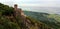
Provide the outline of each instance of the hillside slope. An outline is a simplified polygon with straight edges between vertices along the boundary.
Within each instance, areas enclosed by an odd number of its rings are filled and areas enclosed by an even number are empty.
[[[30,17],[42,22],[46,24],[51,26],[52,27],[56,28],[60,28],[60,15],[56,14],[51,14],[39,12],[35,12],[29,11],[24,11],[25,14]]]
[[[17,16],[16,18],[14,15],[14,9],[13,11],[14,8],[8,6],[0,3],[0,29],[57,29],[53,27],[51,27],[51,26],[44,23],[33,18],[27,16],[23,18],[27,19],[25,21],[24,23],[23,20],[25,19],[20,19],[23,17],[18,15]]]

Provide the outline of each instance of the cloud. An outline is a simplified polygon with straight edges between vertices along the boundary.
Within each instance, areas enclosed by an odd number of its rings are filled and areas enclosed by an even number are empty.
[[[13,4],[18,4],[20,6],[45,6],[48,7],[46,6],[51,7],[49,6],[54,7],[56,7],[54,6],[59,7],[60,7],[60,0],[0,0],[0,2],[8,5],[13,6]]]

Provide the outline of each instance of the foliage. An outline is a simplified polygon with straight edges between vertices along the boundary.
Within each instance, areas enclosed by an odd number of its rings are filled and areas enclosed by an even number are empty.
[[[8,6],[9,5],[5,5],[0,3],[0,12],[1,14],[0,15],[9,15],[13,14],[13,8]]]
[[[30,17],[42,22],[56,29],[59,29],[60,27],[60,15],[56,14],[51,14],[39,12],[35,12],[29,11],[24,11],[24,12],[27,16],[31,16]]]
[[[0,3],[0,29],[20,29],[19,25],[16,23],[11,21],[7,16],[11,16],[9,15],[13,14],[13,7],[8,7],[10,6],[6,5]]]

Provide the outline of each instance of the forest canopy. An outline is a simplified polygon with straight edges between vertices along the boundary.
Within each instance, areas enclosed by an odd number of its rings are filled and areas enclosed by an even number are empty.
[[[13,14],[13,7],[9,7],[8,5],[3,5],[5,4],[0,3],[0,15],[9,15]]]

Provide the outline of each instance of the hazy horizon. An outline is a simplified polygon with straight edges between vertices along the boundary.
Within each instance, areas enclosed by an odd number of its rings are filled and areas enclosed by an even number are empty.
[[[23,9],[21,10],[29,11],[40,12],[48,13],[53,14],[60,14],[60,8],[58,7],[19,7]]]

